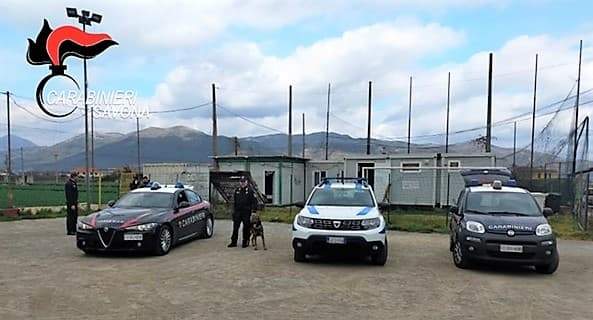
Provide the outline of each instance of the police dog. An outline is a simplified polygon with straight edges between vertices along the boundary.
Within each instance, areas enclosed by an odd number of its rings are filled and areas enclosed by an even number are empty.
[[[258,250],[257,239],[257,237],[261,237],[261,238],[263,245],[264,250],[268,250],[265,243],[264,230],[259,214],[257,212],[253,212],[251,215],[250,219],[251,229],[251,243],[254,248],[254,250]]]

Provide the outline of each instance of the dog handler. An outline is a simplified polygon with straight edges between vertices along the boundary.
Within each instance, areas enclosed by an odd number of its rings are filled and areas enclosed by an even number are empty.
[[[248,186],[247,180],[245,177],[241,177],[240,182],[240,187],[235,190],[234,195],[233,227],[233,230],[231,238],[231,242],[227,247],[237,247],[238,233],[241,223],[243,224],[242,248],[246,248],[249,244],[250,230],[250,222],[251,212],[256,210],[257,202],[253,191]]]

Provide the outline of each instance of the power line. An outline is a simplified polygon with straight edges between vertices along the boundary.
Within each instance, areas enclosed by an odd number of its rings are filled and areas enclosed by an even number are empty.
[[[38,119],[49,122],[56,123],[66,123],[74,121],[84,117],[84,115],[79,116],[71,119],[61,121],[52,119],[45,118],[34,113],[25,107],[21,105],[13,98],[11,98],[11,101],[20,109],[24,111],[30,115]]]
[[[225,107],[219,104],[216,106],[223,110],[252,124],[269,130],[277,132],[283,134],[285,134],[285,132],[262,124],[255,121],[251,119],[232,111]]]

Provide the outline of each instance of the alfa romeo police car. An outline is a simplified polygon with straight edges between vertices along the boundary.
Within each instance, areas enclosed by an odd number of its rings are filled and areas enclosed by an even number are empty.
[[[302,209],[295,217],[292,228],[292,244],[294,251],[294,261],[299,262],[307,261],[307,255],[323,253],[329,251],[338,252],[342,250],[348,252],[354,250],[370,256],[373,264],[382,265],[386,263],[388,255],[388,246],[386,234],[386,224],[380,212],[372,189],[363,178],[327,178],[314,188],[306,202],[299,205]]]
[[[86,253],[92,253],[100,251],[148,251],[158,255],[165,255],[177,243],[197,238],[210,238],[214,231],[214,219],[210,211],[210,203],[202,199],[197,193],[181,184],[162,186],[155,182],[151,187],[135,189],[122,197],[116,202],[110,201],[108,208],[79,219],[77,226],[77,247]]]
[[[450,230],[450,248],[454,264],[460,268],[469,268],[472,263],[477,261],[493,263],[508,263],[534,266],[539,273],[553,274],[559,266],[559,256],[555,237],[546,217],[554,213],[548,208],[541,209],[532,195],[526,190],[515,186],[514,181],[504,177],[500,180],[494,180],[488,183],[484,183],[484,177],[487,177],[488,171],[484,170],[485,174],[478,174],[478,180],[466,174],[466,188],[461,192],[456,206],[451,207]]]

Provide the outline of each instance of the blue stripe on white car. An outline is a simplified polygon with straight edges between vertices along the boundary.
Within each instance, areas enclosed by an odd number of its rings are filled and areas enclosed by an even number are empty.
[[[313,206],[307,206],[307,208],[309,212],[309,213],[313,214],[317,214],[318,215],[319,213],[315,207]]]
[[[360,216],[361,216],[365,215],[371,211],[372,207],[366,207],[364,208],[355,215]]]

